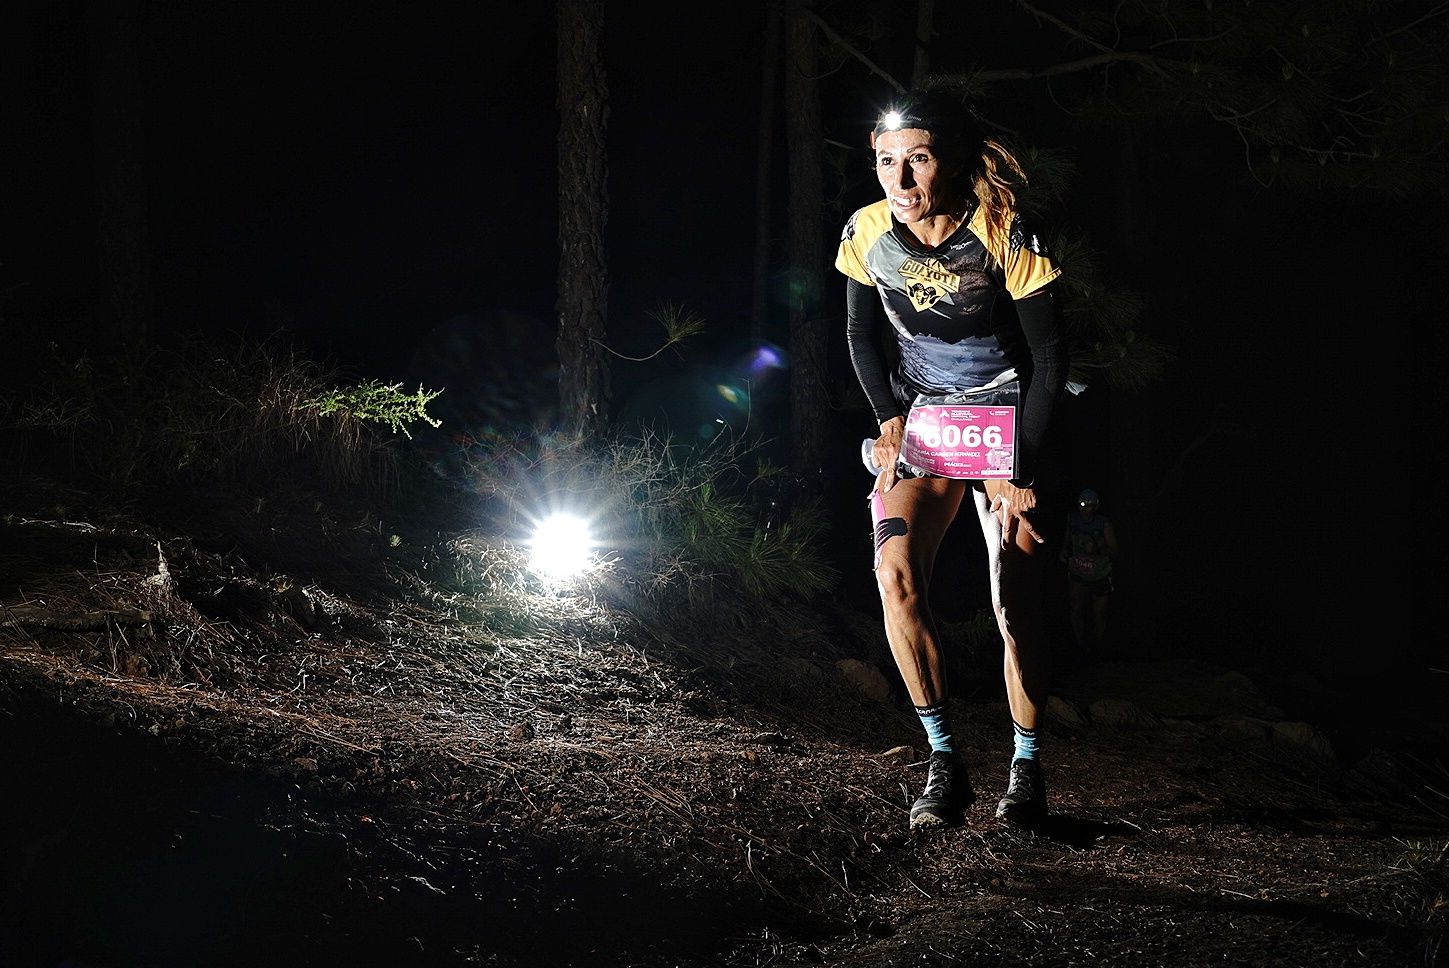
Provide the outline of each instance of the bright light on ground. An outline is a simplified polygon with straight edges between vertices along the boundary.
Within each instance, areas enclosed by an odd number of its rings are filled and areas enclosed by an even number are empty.
[[[539,524],[530,543],[532,549],[531,568],[536,572],[551,579],[565,579],[582,573],[592,564],[593,543],[587,521],[573,515],[559,513],[550,516]]]

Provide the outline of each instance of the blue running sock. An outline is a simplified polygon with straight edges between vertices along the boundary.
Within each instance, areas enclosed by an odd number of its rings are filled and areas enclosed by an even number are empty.
[[[915,709],[925,729],[932,750],[948,753],[954,753],[952,741],[948,700],[942,700],[932,705],[924,707],[917,706]]]
[[[1014,746],[1014,759],[1024,759],[1035,760],[1037,752],[1037,729],[1025,729],[1013,720]]]

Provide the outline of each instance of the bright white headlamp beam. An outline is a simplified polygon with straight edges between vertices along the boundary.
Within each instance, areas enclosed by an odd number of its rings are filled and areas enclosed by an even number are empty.
[[[530,567],[539,574],[552,579],[565,579],[584,573],[592,563],[594,543],[586,520],[572,514],[554,513],[539,523],[530,541],[531,555]]]

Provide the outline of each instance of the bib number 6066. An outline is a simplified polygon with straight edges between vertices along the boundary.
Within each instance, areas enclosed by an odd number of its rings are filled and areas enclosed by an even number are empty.
[[[937,426],[929,426],[922,428],[921,440],[926,447],[934,449],[938,448],[953,449],[960,447],[969,448],[985,447],[990,448],[1000,447],[1003,441],[1002,428],[997,425],[989,425],[979,428],[975,425],[969,424],[963,427],[955,424],[947,424],[944,428]]]

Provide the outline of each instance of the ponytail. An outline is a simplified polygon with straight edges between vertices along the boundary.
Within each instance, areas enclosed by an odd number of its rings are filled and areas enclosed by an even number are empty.
[[[988,247],[999,251],[1006,241],[1016,209],[1018,185],[1025,186],[1027,178],[1020,164],[1009,150],[998,142],[988,138],[982,141],[981,166],[971,174],[973,191],[982,209],[986,225]]]

